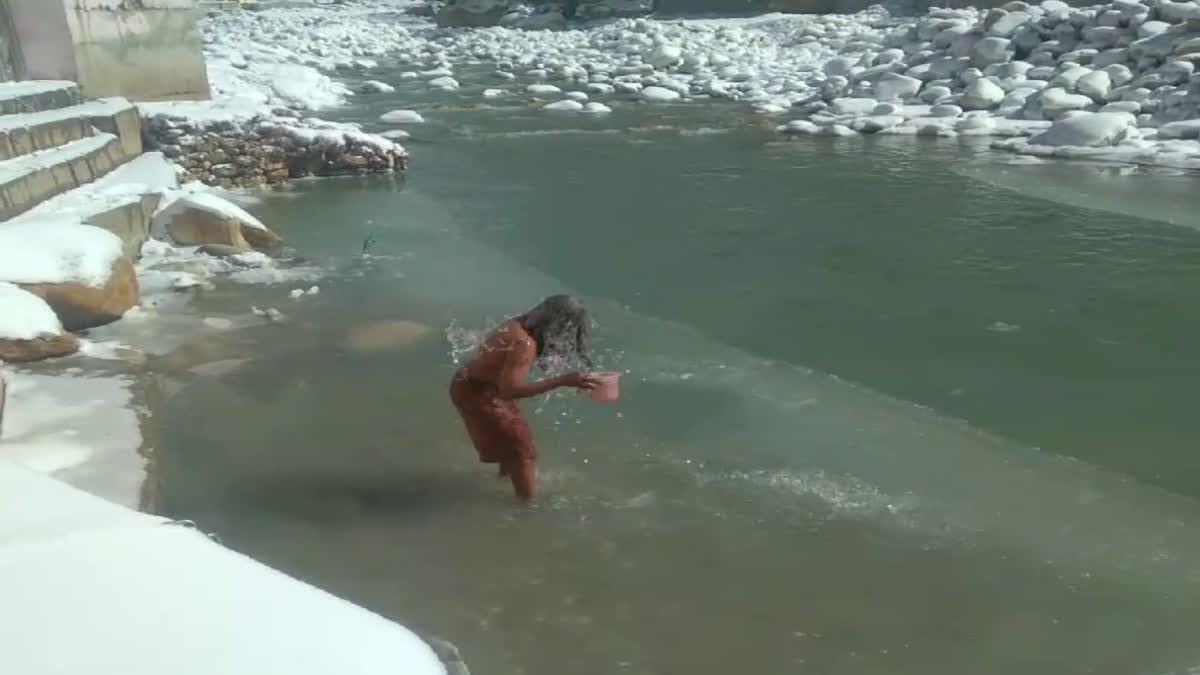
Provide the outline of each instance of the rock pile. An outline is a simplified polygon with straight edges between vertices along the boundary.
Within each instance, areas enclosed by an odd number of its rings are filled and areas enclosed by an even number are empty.
[[[540,30],[566,27],[569,19],[582,20],[646,16],[655,10],[655,0],[568,0],[562,3],[541,3],[533,4],[519,0],[452,0],[445,4],[438,3],[436,10],[431,9],[429,13],[435,15],[439,25],[450,27],[471,27],[504,26],[529,30]]]
[[[253,187],[284,182],[289,178],[390,172],[407,169],[407,154],[401,146],[376,136],[337,128],[323,128],[318,120],[305,121],[311,126],[300,126],[280,117],[240,123],[224,120],[202,122],[161,114],[145,118],[143,127],[145,145],[148,150],[158,150],[188,171],[192,177],[208,185],[224,187]]]
[[[1117,0],[1101,6],[1073,8],[1058,0],[1049,0],[1033,5],[1017,0],[993,10],[938,10],[901,22],[856,52],[827,61],[823,66],[821,92],[798,106],[804,118],[781,128],[789,133],[836,133],[835,125],[858,131],[950,135],[964,131],[1005,135],[1034,135],[1034,139],[1000,143],[1001,147],[1025,150],[1031,145],[1089,147],[1125,145],[1145,151],[1186,152],[1200,160],[1200,148],[1152,146],[1150,142],[1194,138],[1200,131],[1200,74],[1194,73],[1200,60],[1200,5],[1194,2]]]

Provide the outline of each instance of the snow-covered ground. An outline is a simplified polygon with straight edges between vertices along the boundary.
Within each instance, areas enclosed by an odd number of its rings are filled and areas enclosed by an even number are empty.
[[[401,64],[400,80],[426,82],[430,88],[489,99],[512,97],[539,100],[548,112],[602,114],[623,105],[697,103],[707,99],[733,100],[780,119],[779,131],[790,134],[852,135],[858,133],[1003,137],[994,146],[1030,155],[1080,157],[1189,168],[1200,167],[1200,75],[1193,74],[1200,57],[1200,5],[1194,2],[1122,0],[1075,9],[1058,0],[1029,4],[1016,0],[994,10],[934,10],[918,17],[893,17],[880,6],[852,15],[766,15],[747,19],[617,20],[557,31],[530,31],[500,27],[465,29],[436,28],[432,20],[400,13],[414,3],[401,0],[363,0],[349,5],[221,14],[205,23],[206,51],[214,87],[230,110],[301,105],[318,111],[345,102],[353,93],[337,82],[338,70],[368,71],[381,62]],[[495,83],[482,90],[459,86],[463,68],[493,65]],[[365,89],[386,92],[395,82],[375,82]]]
[[[414,633],[378,615],[319,590],[222,547],[187,524],[126,509],[0,460],[0,492],[6,500],[5,517],[0,520],[0,590],[7,611],[0,618],[5,673],[99,673],[256,674],[260,673],[327,674],[401,673],[405,675],[446,675],[436,653]],[[92,450],[67,440],[63,444],[63,456]],[[89,422],[88,435],[100,428]],[[59,419],[45,419],[45,424],[56,425]]]

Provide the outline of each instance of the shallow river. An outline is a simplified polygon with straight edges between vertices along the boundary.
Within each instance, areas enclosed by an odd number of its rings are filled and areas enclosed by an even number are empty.
[[[1199,368],[1200,222],[1193,177],[1140,175],[1069,165],[1013,166],[950,142],[873,138],[780,140],[762,120],[734,107],[622,108],[606,119],[550,116],[524,107],[465,109],[447,95],[418,101],[430,123],[415,129],[408,183],[382,178],[305,181],[251,209],[331,272],[319,295],[292,302],[283,287],[253,290],[251,300],[281,308],[292,320],[254,332],[255,360],[223,377],[188,376],[161,416],[160,507],[219,533],[227,544],[460,647],[476,675],[810,673],[824,675],[1180,674],[1200,665],[1200,416],[1194,413]],[[543,498],[534,509],[514,505],[508,487],[477,462],[446,398],[453,351],[470,334],[552,292],[584,296],[596,320],[599,363],[626,371],[621,402],[602,406],[567,393],[526,402],[543,450]],[[345,349],[341,337],[351,325],[378,319],[407,319],[433,329],[407,348],[367,354]],[[346,112],[347,119],[370,120],[416,96],[403,90]],[[202,312],[247,304],[245,291],[225,289],[198,302]]]

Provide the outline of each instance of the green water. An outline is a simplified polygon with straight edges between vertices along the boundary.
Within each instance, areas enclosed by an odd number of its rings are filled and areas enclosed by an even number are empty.
[[[1200,222],[1191,177],[1007,165],[953,143],[875,138],[781,142],[764,123],[733,108],[620,109],[610,118],[551,117],[525,108],[474,109],[431,98],[413,144],[413,171],[407,182],[376,178],[303,182],[251,209],[331,273],[318,296],[289,301],[286,287],[220,291],[198,301],[199,312],[253,303],[280,307],[292,320],[249,333],[254,359],[224,377],[168,376],[181,387],[158,417],[162,433],[156,476],[165,512],[195,520],[236,548],[413,627],[455,641],[478,675],[806,673],[823,674],[1163,674],[1200,666],[1200,514],[1194,395],[1200,364],[1193,299],[1200,294]],[[542,448],[544,497],[532,510],[513,505],[508,487],[477,462],[447,400],[451,340],[525,308],[545,294],[581,294],[594,311],[600,365],[627,370],[620,403],[602,406],[565,394],[526,402]],[[341,337],[355,323],[402,318],[431,326],[430,334],[407,348],[367,355],[345,349]],[[367,121],[396,104],[382,97],[346,114]],[[368,233],[376,237],[370,260],[357,256]]]

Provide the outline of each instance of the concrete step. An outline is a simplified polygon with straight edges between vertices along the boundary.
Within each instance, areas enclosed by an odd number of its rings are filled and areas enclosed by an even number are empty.
[[[177,169],[161,153],[153,152],[141,155],[97,180],[44,201],[8,222],[35,222],[41,220],[73,220],[106,229],[121,237],[125,245],[125,253],[133,261],[140,256],[141,245],[149,238],[151,219],[165,191],[179,186]]]
[[[0,161],[0,220],[7,220],[27,211],[45,200],[100,178],[132,158],[125,150],[121,140],[112,133],[99,133],[55,148]]]
[[[38,151],[51,149],[93,135],[93,128],[116,135],[121,141],[125,151],[130,157],[141,153],[142,147],[140,117],[136,107],[124,98],[108,98],[39,112],[11,114],[0,116],[0,161],[10,159]]]
[[[0,82],[0,114],[8,114],[37,112],[76,105],[85,102],[76,83],[69,81],[45,80],[32,80],[30,81]]]

